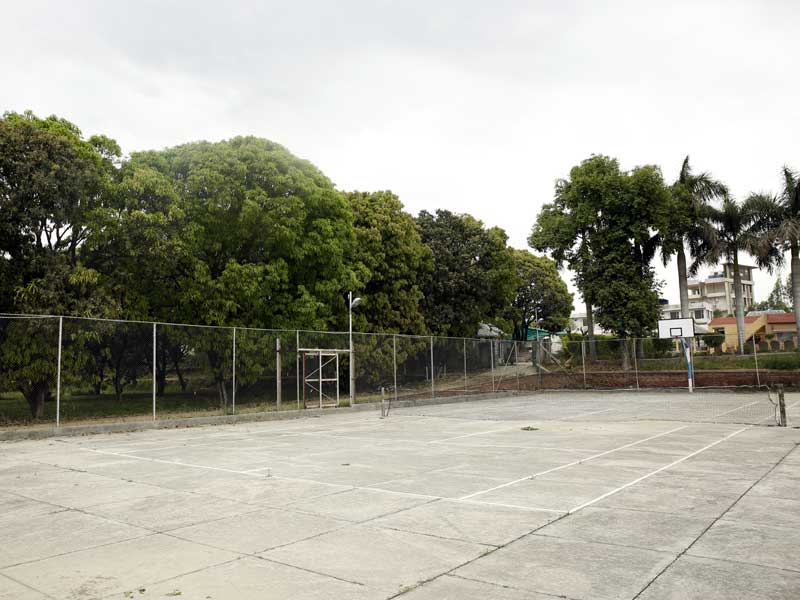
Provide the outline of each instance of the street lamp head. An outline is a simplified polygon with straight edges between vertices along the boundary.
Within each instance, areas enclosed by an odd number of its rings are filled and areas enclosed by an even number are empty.
[[[361,303],[362,299],[363,298],[358,297],[351,299],[350,308],[352,309],[356,307],[357,305]]]

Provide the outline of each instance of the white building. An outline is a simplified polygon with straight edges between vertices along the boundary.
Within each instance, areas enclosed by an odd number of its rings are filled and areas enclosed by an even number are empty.
[[[718,311],[723,315],[733,315],[735,310],[735,294],[733,278],[733,263],[722,264],[722,270],[711,274],[704,280],[688,280],[688,288],[690,305],[708,304],[712,311]],[[752,272],[756,267],[745,265],[739,265],[742,281],[744,306],[745,312],[753,303],[753,287]]]
[[[588,333],[586,321],[587,317],[586,313],[575,313],[570,316],[570,330],[583,333]],[[594,329],[593,334],[598,335],[608,334],[610,333],[600,327],[595,318],[594,325]]]
[[[690,316],[694,319],[695,324],[707,326],[709,322],[713,319],[714,308],[708,301],[693,301],[689,302]],[[661,319],[674,319],[681,318],[681,311],[680,304],[666,304],[660,306],[661,312]]]

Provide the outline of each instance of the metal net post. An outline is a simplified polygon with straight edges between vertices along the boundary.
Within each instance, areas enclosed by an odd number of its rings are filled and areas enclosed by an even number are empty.
[[[760,381],[760,376],[758,363],[757,342],[756,344],[755,333],[752,337],[753,349],[754,363],[756,378],[756,383],[759,388],[761,384]]]
[[[63,328],[63,317],[59,316],[58,341],[57,359],[56,402],[56,427],[60,427],[60,406],[61,384],[61,372],[62,350]]]
[[[465,397],[468,393],[467,366],[467,353],[466,338],[462,338],[463,352],[463,367],[464,387],[464,391]]]
[[[397,376],[397,336],[393,334],[392,338],[393,344],[393,376],[394,396],[394,400],[397,401],[398,399]]]
[[[586,361],[585,340],[581,340],[581,352],[582,366],[583,382],[583,386],[584,390],[587,389]]]
[[[490,350],[490,368],[491,372],[492,392],[493,394],[495,391],[495,385],[494,362],[494,339],[490,338],[489,340]]]
[[[430,374],[431,394],[431,398],[435,400],[435,394],[434,371],[434,353],[433,347],[434,339],[432,335],[430,338]]]
[[[296,330],[296,344],[295,348],[296,356],[296,400],[297,410],[300,410],[301,406],[300,391],[300,351],[299,330]]]
[[[236,408],[236,331],[237,331],[235,326],[233,329],[232,354],[232,404],[231,402],[232,410],[232,414],[235,414]]]
[[[157,324],[153,323],[152,364],[153,381],[152,382],[152,412],[153,420],[156,421],[157,376]]]

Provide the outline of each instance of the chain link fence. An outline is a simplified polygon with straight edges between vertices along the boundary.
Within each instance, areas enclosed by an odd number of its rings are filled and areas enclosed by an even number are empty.
[[[707,335],[691,339],[685,349],[680,340],[644,339],[586,339],[573,335],[528,341],[353,333],[351,345],[349,333],[218,327],[60,317],[0,316],[0,425],[166,419],[192,416],[236,414],[347,405],[351,403],[485,396],[494,393],[572,390],[688,389],[689,383],[687,354],[693,365],[692,384],[696,389],[749,389],[782,384],[793,389],[800,384],[800,356],[795,335],[751,335],[740,350],[737,336]]]

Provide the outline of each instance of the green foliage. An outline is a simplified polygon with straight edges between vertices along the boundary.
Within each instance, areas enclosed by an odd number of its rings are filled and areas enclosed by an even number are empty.
[[[772,290],[766,300],[756,303],[751,306],[751,310],[778,310],[788,312],[793,310],[793,304],[791,280],[791,274],[785,282],[779,275],[776,280]]]
[[[570,313],[573,309],[572,295],[558,272],[555,261],[544,257],[540,257],[524,250],[512,250],[518,281],[516,296],[503,317],[513,324],[514,339],[525,340],[527,329],[532,326],[546,329],[552,332],[564,329],[568,325]],[[538,318],[538,322],[533,322]]]
[[[712,348],[716,350],[720,348],[725,341],[725,334],[715,333],[713,334],[709,334],[702,336],[702,340],[707,347]]]
[[[424,297],[419,283],[432,269],[431,251],[423,243],[413,218],[403,210],[403,206],[398,197],[389,191],[372,193],[354,192],[346,194],[353,212],[355,235],[354,256],[360,282],[358,293],[363,295],[364,301],[354,313],[354,327],[360,331],[397,332],[412,334],[426,334],[425,317],[419,307]]]
[[[597,308],[597,319],[600,325],[620,337],[631,335],[643,336],[654,328],[659,315],[658,300],[658,285],[651,264],[660,239],[653,233],[665,224],[670,207],[670,197],[659,168],[651,166],[638,167],[630,172],[622,172],[617,161],[606,156],[593,156],[571,170],[569,179],[557,182],[554,203],[543,206],[528,242],[538,250],[549,250],[557,263],[565,261],[576,274],[575,281],[586,301]]]
[[[293,156],[284,147],[264,139],[241,137],[217,143],[197,142],[157,152],[136,153],[130,158],[131,184],[124,189],[134,195],[133,207],[143,207],[146,213],[159,208],[161,199],[169,198],[170,192],[152,172],[158,173],[172,183],[176,209],[168,212],[166,225],[175,222],[186,257],[180,279],[182,314],[193,322],[239,324],[274,327],[294,325],[322,328],[334,324],[342,325],[345,309],[342,291],[355,287],[355,275],[348,265],[353,243],[352,213],[346,201],[321,172],[309,163]]]
[[[513,255],[506,245],[507,235],[499,228],[485,228],[481,222],[468,215],[458,215],[445,210],[438,210],[435,215],[422,210],[417,219],[417,225],[423,242],[430,248],[433,258],[433,271],[424,278],[422,286],[424,297],[422,305],[431,331],[440,335],[474,337],[481,322],[491,322],[502,315],[514,295],[517,284]]]

